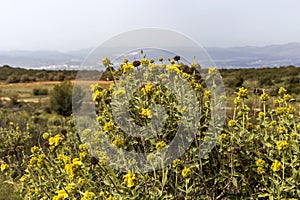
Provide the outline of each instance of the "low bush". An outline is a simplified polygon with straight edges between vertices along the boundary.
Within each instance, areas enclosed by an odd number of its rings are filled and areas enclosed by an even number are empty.
[[[48,89],[34,88],[33,91],[33,95],[37,96],[40,95],[48,95]]]
[[[92,85],[93,96],[97,109],[97,118],[100,130],[88,129],[74,131],[74,121],[69,121],[67,126],[60,132],[44,132],[39,146],[32,146],[30,155],[23,154],[21,167],[13,161],[14,157],[10,157],[1,164],[1,171],[8,177],[16,171],[18,176],[13,176],[10,180],[19,183],[18,189],[25,199],[133,199],[292,199],[300,199],[300,164],[299,160],[300,154],[299,146],[300,132],[299,114],[295,110],[294,100],[284,87],[279,88],[276,98],[272,99],[264,92],[259,95],[259,101],[260,107],[253,110],[247,105],[249,93],[246,88],[239,88],[234,99],[233,115],[229,116],[225,126],[220,128],[221,133],[216,139],[216,146],[205,156],[200,155],[201,143],[210,138],[204,137],[210,120],[220,120],[211,117],[214,110],[210,105],[214,101],[212,92],[208,90],[194,74],[186,74],[179,65],[172,63],[161,66],[166,68],[170,74],[175,74],[171,80],[187,80],[195,92],[197,101],[196,105],[201,108],[200,126],[191,139],[187,136],[179,139],[192,141],[188,149],[181,155],[175,158],[165,153],[165,149],[171,144],[176,132],[180,126],[187,128],[195,124],[190,124],[191,119],[185,120],[184,115],[186,108],[179,104],[181,97],[174,95],[167,87],[154,81],[145,83],[130,94],[129,103],[125,106],[125,101],[110,102],[113,98],[118,99],[126,96],[126,84],[138,85],[138,80],[134,79],[134,72],[131,77],[129,72],[134,70],[132,63],[126,62],[121,66],[122,73],[129,75],[126,79],[120,79],[120,85],[111,85],[109,90],[102,89],[99,85]],[[144,167],[150,170],[140,172],[135,159],[126,159],[124,152],[146,153]],[[158,70],[160,66],[144,58],[140,61],[145,69]],[[154,133],[149,136],[142,138],[131,136],[135,133],[143,133],[143,127],[151,127]],[[163,117],[161,121],[165,120],[164,126],[156,128],[151,121],[156,117]],[[122,129],[132,122],[138,125],[137,129],[131,129],[127,132]],[[129,112],[129,121],[122,117],[122,112]],[[210,79],[215,73],[216,69],[209,69]],[[160,116],[155,116],[163,108],[167,111]],[[114,148],[101,149],[101,145],[107,145]],[[153,105],[162,105],[153,112]],[[184,97],[190,98],[190,93],[186,92]],[[113,113],[112,109],[117,109],[118,113]],[[109,60],[105,58],[104,62],[109,64]],[[222,101],[223,96],[217,102]],[[10,128],[13,132],[17,130]]]

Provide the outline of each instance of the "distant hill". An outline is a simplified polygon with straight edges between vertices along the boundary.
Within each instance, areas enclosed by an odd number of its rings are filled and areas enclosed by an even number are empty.
[[[232,66],[235,67],[239,66],[244,67],[272,67],[293,65],[298,66],[300,65],[300,43],[288,43],[290,44],[278,45],[272,45],[260,47],[250,46],[241,47],[223,48],[211,47],[206,49],[210,55],[214,60],[218,66],[228,67]]]
[[[19,67],[30,68],[36,68],[45,67],[53,65],[58,66],[58,65],[63,66],[72,66],[70,65],[80,66],[81,63],[84,58],[87,54],[87,52],[85,51],[74,51],[65,53],[57,51],[0,51],[0,65],[7,65]]]
[[[300,66],[300,43],[288,43],[290,44],[264,46],[260,47],[255,46],[233,47],[228,48],[210,47],[205,48],[216,64],[218,66],[223,68],[266,67],[272,67],[292,65]],[[91,52],[92,48],[75,51],[64,52],[54,51],[0,51],[0,65],[8,65],[16,67],[30,68],[57,69],[78,70],[85,57]],[[193,53],[193,49],[179,48],[185,51],[191,51],[191,56]]]

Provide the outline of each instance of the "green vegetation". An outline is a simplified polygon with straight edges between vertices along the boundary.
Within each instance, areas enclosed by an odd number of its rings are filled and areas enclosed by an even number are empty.
[[[300,135],[299,94],[300,68],[292,66],[270,69],[220,69],[227,93],[227,116],[225,124],[215,146],[210,153],[199,160],[199,146],[204,139],[208,123],[212,120],[210,103],[213,97],[195,71],[189,74],[182,70],[191,71],[192,66],[186,66],[189,70],[174,62],[167,65],[169,76],[179,77],[189,82],[196,94],[197,103],[203,112],[200,119],[201,126],[196,132],[190,146],[184,154],[165,163],[170,157],[162,153],[172,140],[179,126],[189,127],[189,120],[185,120],[185,108],[179,105],[180,98],[170,92],[167,87],[155,82],[147,82],[133,93],[129,102],[131,121],[124,121],[125,125],[133,122],[141,127],[147,126],[157,131],[151,122],[156,116],[151,105],[160,105],[166,110],[165,125],[153,136],[141,139],[126,133],[113,119],[112,108],[117,109],[120,115],[114,116],[121,118],[126,110],[123,100],[111,104],[111,98],[120,98],[126,95],[124,88],[112,85],[103,89],[104,85],[96,84],[91,87],[95,103],[100,130],[89,129],[89,122],[84,120],[80,121],[86,129],[76,130],[73,118],[68,116],[71,114],[73,86],[71,82],[59,82],[48,85],[23,83],[17,85],[4,83],[0,85],[0,97],[10,97],[10,101],[0,99],[0,194],[2,199],[20,199],[20,195],[26,199],[198,199],[300,199],[300,154],[299,145]],[[148,153],[145,166],[153,170],[140,174],[134,160],[128,160],[120,154],[121,150],[139,153]],[[132,63],[124,61],[121,69],[106,71],[106,78],[113,79],[112,74],[116,76],[128,73],[135,67]],[[104,143],[103,138],[114,147],[111,152],[94,149],[94,154],[89,154],[89,146],[97,147]],[[159,70],[158,66],[144,58],[138,63],[141,67]],[[36,73],[17,74],[24,81],[39,80]],[[121,171],[107,164],[114,161],[122,161],[117,165],[127,170]],[[45,97],[45,101],[23,102],[25,96],[26,99]],[[138,85],[138,80],[132,79],[129,83],[119,82],[123,86],[127,84]],[[79,103],[83,93],[79,88],[75,88]],[[215,77],[213,69],[209,70],[211,80]],[[106,66],[110,67],[109,59],[105,59]],[[120,156],[116,160],[108,155]],[[13,74],[6,74],[5,81]],[[89,136],[94,136],[93,141],[89,140]],[[175,90],[180,93],[180,86]],[[187,91],[184,96],[190,97]]]
[[[279,88],[283,87],[287,88],[289,93],[296,95],[300,94],[300,68],[293,66],[286,66],[288,67],[270,68],[246,69],[221,69],[220,72],[222,76],[227,90],[229,95],[232,95],[234,90],[238,87],[244,86],[252,90],[255,88],[264,88],[271,96],[276,96]]]
[[[72,108],[74,107],[78,107],[81,105],[84,94],[81,88],[77,87],[75,89],[71,83],[66,81],[58,85],[54,86],[53,90],[50,93],[50,109],[54,111],[58,114],[65,116],[70,116],[72,113]],[[74,94],[78,95],[77,96],[73,98],[72,93],[73,95],[73,88],[74,90]]]
[[[11,184],[15,184],[12,182],[13,183],[7,182],[5,181],[5,177],[2,175],[0,175],[0,200],[22,200],[21,196],[17,194],[14,193],[14,186]]]
[[[40,81],[57,81],[70,80],[75,79],[77,72],[78,71],[72,70],[74,71],[66,70],[34,70],[32,69],[14,68],[7,65],[3,65],[5,66],[0,67],[0,72],[1,70],[0,77],[0,81],[5,81],[8,83],[17,83],[21,82],[22,83]]]

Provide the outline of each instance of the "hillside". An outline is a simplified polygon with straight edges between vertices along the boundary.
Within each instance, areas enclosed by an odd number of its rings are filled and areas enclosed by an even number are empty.
[[[253,46],[231,47],[224,48],[216,47],[206,47],[204,48],[215,62],[217,66],[224,68],[240,68],[246,67],[250,68],[265,67],[275,67],[291,65],[300,65],[300,43],[289,43],[287,44],[260,46]],[[94,48],[88,48],[86,49],[77,50],[68,52],[50,51],[0,51],[0,65],[4,65],[19,66],[25,68],[48,69],[64,69],[68,70],[99,69],[92,66],[81,66],[83,61]],[[176,47],[180,52],[188,52],[188,54],[198,56],[192,52],[197,52],[196,50],[185,47]],[[160,51],[159,55],[152,54],[155,56],[153,57],[163,56]],[[106,55],[111,55],[108,48],[107,50]]]

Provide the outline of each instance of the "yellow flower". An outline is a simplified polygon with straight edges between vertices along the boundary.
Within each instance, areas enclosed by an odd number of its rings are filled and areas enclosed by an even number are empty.
[[[267,101],[269,97],[268,94],[264,93],[262,95],[261,93],[260,99],[262,102],[266,102]]]
[[[258,167],[257,169],[257,173],[262,175],[263,173],[264,175],[265,171],[263,167]]]
[[[47,132],[42,135],[42,136],[44,140],[47,140],[49,137],[49,132],[48,134]]]
[[[158,57],[158,61],[162,62],[163,60],[163,58],[162,57]]]
[[[58,133],[55,137],[50,137],[49,140],[49,145],[54,146],[52,145],[57,146],[61,143],[61,142],[63,139]]]
[[[103,88],[99,89],[101,88],[98,89],[95,91],[94,92],[92,95],[93,102],[94,101],[100,102],[102,98],[106,96],[107,94],[107,90],[105,89],[101,89]]]
[[[285,131],[286,130],[285,127],[281,126],[279,126],[277,127],[277,131],[279,134],[283,134]]]
[[[290,137],[295,138],[297,135],[297,133],[295,132],[291,132],[290,135]]]
[[[141,59],[140,61],[142,66],[146,67],[147,65],[148,67],[149,61],[146,59]]]
[[[121,147],[123,146],[123,141],[119,138],[118,138],[113,141],[113,145],[120,148]]]
[[[154,71],[158,69],[159,67],[159,65],[154,63],[151,63],[149,66],[149,70],[152,71]]]
[[[59,190],[58,193],[58,195],[53,197],[53,200],[63,200],[67,198],[68,198],[68,193],[67,195],[66,191],[62,190]]]
[[[147,119],[151,119],[152,118],[151,111],[150,109],[146,109],[142,108],[141,115],[142,118]]]
[[[220,139],[222,140],[226,140],[227,138],[227,134],[224,133],[220,135]]]
[[[109,85],[109,91],[112,92],[114,91],[115,85],[114,83],[113,83]]]
[[[34,154],[38,153],[39,152],[39,148],[35,146],[34,145],[31,149],[31,153]]]
[[[32,157],[29,162],[29,165],[33,166],[37,164],[38,160],[38,158],[36,157]]]
[[[192,62],[190,66],[193,68],[196,68],[200,67],[200,64],[196,63],[197,62]]]
[[[209,90],[205,90],[204,93],[204,97],[208,99],[209,99],[211,95],[211,91]]]
[[[128,63],[128,64],[122,66],[123,72],[125,72],[125,73],[129,71],[134,68],[134,65],[132,63]]]
[[[246,128],[247,130],[251,130],[255,127],[254,126],[251,122],[247,122],[246,124]]]
[[[239,97],[236,97],[234,100],[234,102],[235,106],[236,106],[240,105],[241,101]]]
[[[114,127],[114,123],[112,121],[108,121],[110,122],[105,123],[103,127],[103,130],[106,131],[112,131]]]
[[[213,76],[217,74],[217,68],[215,67],[213,68],[209,68],[208,70],[208,74]]]
[[[44,164],[45,162],[46,157],[45,154],[40,154],[38,157],[37,166],[41,168]]]
[[[73,194],[77,192],[77,184],[73,183],[69,183],[66,188],[66,189],[69,194]]]
[[[64,162],[66,164],[70,162],[70,158],[68,156],[61,154],[59,154],[58,157],[59,160]]]
[[[71,164],[66,164],[65,167],[66,172],[72,177],[74,174],[78,174],[76,175],[80,174],[81,166],[84,164],[78,159],[80,158],[75,158],[73,159]]]
[[[114,199],[111,195],[106,199],[109,200],[114,200]]]
[[[277,122],[274,120],[273,120],[268,124],[271,126],[276,126]]]
[[[15,123],[11,121],[9,124],[11,125],[9,126],[13,126],[14,124]]]
[[[80,152],[79,156],[80,154],[80,159],[83,160],[87,157],[87,153],[85,152]]]
[[[296,110],[294,107],[290,106],[286,109],[288,114],[295,114]]]
[[[230,120],[228,123],[229,128],[230,127],[232,127],[236,126],[236,121],[234,120]]]
[[[20,178],[20,182],[23,183],[27,182],[27,178],[29,178],[25,175],[24,175]]]
[[[78,184],[81,188],[82,187],[84,186],[86,182],[85,179],[81,178],[79,178],[78,180]]]
[[[124,58],[123,61],[124,63],[128,63],[129,60],[126,58]]]
[[[128,172],[124,177],[124,184],[129,187],[135,186],[134,185],[134,180],[136,180],[136,178],[135,174],[134,174],[129,171]]]
[[[278,141],[277,143],[277,147],[280,152],[282,150],[288,148],[289,145],[287,141],[286,140],[284,141]]]
[[[195,90],[199,90],[202,89],[202,85],[199,83],[195,83]]]
[[[73,165],[71,164],[66,164],[65,167],[65,171],[71,176],[73,176],[74,172],[73,174]]]
[[[161,142],[156,143],[156,149],[159,150],[160,150],[166,146],[166,143],[163,141],[159,141]]]
[[[146,95],[152,92],[153,90],[153,85],[150,83],[146,84],[141,90],[142,91],[144,95]]]
[[[284,101],[289,102],[292,98],[289,94],[284,94]]]
[[[175,159],[173,162],[173,166],[176,167],[180,167],[181,166],[183,162],[179,159]]]
[[[297,124],[297,129],[300,130],[300,123]]]
[[[278,107],[280,103],[281,102],[277,99],[275,99],[273,103],[274,103],[274,106]]]
[[[243,88],[239,88],[238,95],[238,97],[243,98],[247,98],[248,94],[248,90],[246,88],[242,87]]]
[[[190,79],[191,77],[191,75],[186,73],[183,73],[182,76],[184,79]]]
[[[189,178],[192,174],[192,172],[189,168],[185,167],[184,168],[182,171],[182,174],[183,178]]]
[[[278,93],[280,95],[284,95],[287,91],[285,88],[281,87],[280,86]]]
[[[245,104],[244,112],[249,113],[251,109],[246,105]]]
[[[80,144],[79,146],[79,150],[82,151],[86,151],[87,149],[87,145],[85,144]]]
[[[1,166],[1,172],[2,172],[6,171],[9,167],[9,165],[5,163],[2,163]]]
[[[18,132],[20,128],[18,124],[16,126],[16,131]]]
[[[240,111],[239,110],[237,114],[239,117],[243,116],[244,112],[241,110]]]
[[[65,171],[71,176],[72,176],[77,172],[79,171],[82,164],[84,164],[78,159],[80,158],[74,158],[72,161],[72,163],[66,164],[65,167]]]
[[[265,115],[265,113],[263,112],[259,112],[258,115],[258,119],[263,119]]]
[[[260,125],[256,125],[256,129],[259,130],[261,129],[261,126]]]
[[[257,159],[259,160],[256,160],[256,165],[259,167],[263,167],[265,165],[265,161],[261,159]]]
[[[277,160],[275,160],[272,164],[271,169],[275,172],[279,171],[281,168],[281,163]]]
[[[97,196],[92,192],[87,191],[83,194],[85,195],[80,199],[83,200],[92,200]]]
[[[83,164],[80,160],[79,158],[74,158],[72,161],[72,163],[75,167],[80,166]]]
[[[276,110],[276,114],[279,115],[283,115],[287,113],[287,108],[285,107],[277,107]]]

